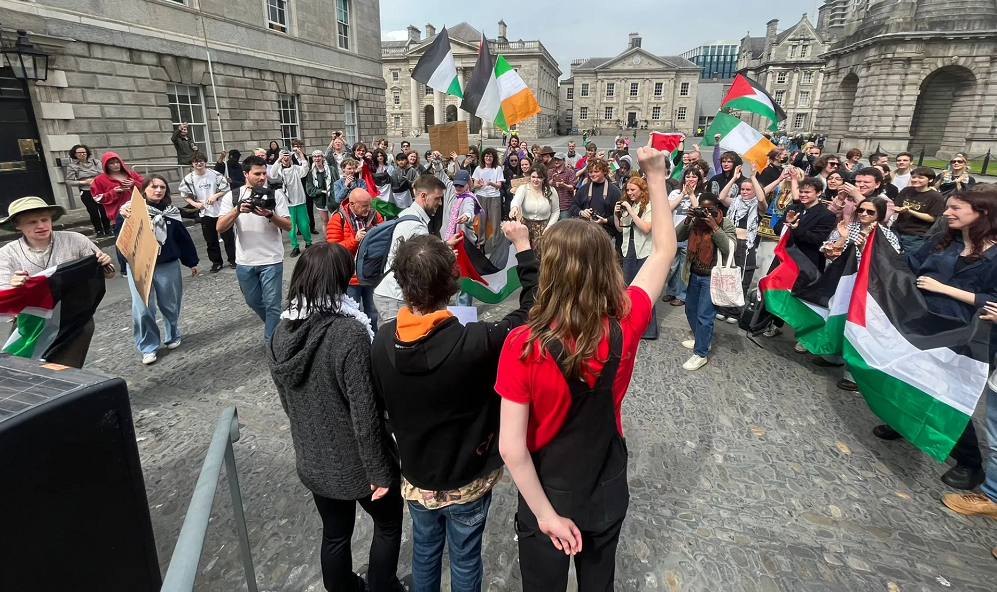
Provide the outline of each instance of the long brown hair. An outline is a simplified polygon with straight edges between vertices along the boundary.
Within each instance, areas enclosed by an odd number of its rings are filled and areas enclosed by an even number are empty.
[[[968,227],[968,234],[973,244],[967,245],[972,249],[968,259],[978,259],[983,255],[985,246],[987,242],[997,241],[997,188],[991,185],[977,185],[973,189],[952,194],[947,200],[957,199],[969,205],[973,211],[979,214],[979,218]],[[961,237],[961,230],[953,230],[947,226],[941,233],[935,247],[936,252],[942,251],[949,246],[957,235]]]
[[[578,219],[567,219],[554,224],[544,234],[544,255],[542,259],[536,300],[528,316],[529,336],[520,358],[525,359],[535,352],[541,355],[551,341],[559,340],[563,345],[567,356],[565,360],[567,379],[582,379],[585,363],[596,355],[598,345],[607,334],[606,318],[621,318],[629,312],[630,303],[625,294],[626,285],[609,235],[598,225]]]

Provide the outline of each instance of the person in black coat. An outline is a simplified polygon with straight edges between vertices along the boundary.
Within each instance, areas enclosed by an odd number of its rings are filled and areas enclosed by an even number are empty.
[[[796,246],[823,273],[826,261],[821,247],[835,228],[837,218],[819,198],[822,190],[821,183],[813,178],[807,178],[797,183],[795,176],[791,176],[793,192],[800,198],[787,211],[785,216],[775,230],[777,234],[781,234],[783,225],[789,228],[790,236],[787,245]]]
[[[607,180],[609,169],[608,163],[602,159],[597,158],[589,161],[586,167],[588,181],[580,186],[576,191],[569,213],[569,217],[586,219],[602,225],[610,236],[615,239],[618,234],[613,223],[615,207],[621,196],[620,188]]]

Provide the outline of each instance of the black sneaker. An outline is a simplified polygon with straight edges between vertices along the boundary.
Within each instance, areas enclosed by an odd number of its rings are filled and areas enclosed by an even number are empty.
[[[307,245],[306,243],[305,249],[311,249],[309,248],[313,245],[309,243]]]
[[[886,424],[882,424],[873,428],[873,435],[880,439],[890,441],[902,438],[901,434]]]
[[[293,258],[298,256],[301,254],[300,249],[296,247],[291,250],[290,255]]]
[[[953,488],[967,491],[972,490],[984,482],[985,476],[984,469],[981,467],[974,468],[960,465],[956,465],[941,476],[941,481]]]
[[[232,261],[229,262],[229,267],[236,270],[237,266],[236,262]]]
[[[212,273],[216,273],[220,271],[223,267],[223,265],[219,263],[214,263],[208,272]]]
[[[851,392],[858,392],[859,390],[857,384],[853,381],[845,379],[840,379],[836,384],[837,388],[843,390]]]

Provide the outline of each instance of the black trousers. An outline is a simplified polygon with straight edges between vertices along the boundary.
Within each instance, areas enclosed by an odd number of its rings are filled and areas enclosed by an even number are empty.
[[[214,264],[219,265],[223,264],[219,242],[219,234],[216,227],[218,218],[214,217],[203,216],[201,219],[202,233],[205,240],[209,260]],[[230,229],[220,234],[222,240],[224,244],[228,263],[234,263],[236,259],[236,254],[234,228]]]
[[[95,232],[102,232],[109,235],[111,229],[111,223],[107,217],[106,212],[103,206],[95,202],[92,197],[90,191],[84,189],[81,193],[81,200],[87,210],[90,220]]]
[[[60,364],[75,368],[82,368],[84,364],[95,329],[95,324],[93,319],[91,318],[76,336],[56,349],[52,350],[45,358],[46,362]]]
[[[324,585],[328,592],[358,592],[358,583],[352,568],[351,540],[354,530],[357,502],[374,521],[373,539],[370,550],[367,588],[372,592],[390,592],[395,584],[402,535],[403,503],[400,492],[400,487],[396,485],[381,499],[372,501],[370,496],[359,500],[333,500],[313,493],[314,501],[323,521],[323,536],[321,552],[321,561]]]
[[[555,547],[549,537],[538,531],[528,536],[520,535],[518,546],[524,592],[564,592],[567,588],[570,557]],[[603,531],[598,533],[582,532],[582,551],[574,556],[578,592],[605,592],[614,590],[616,552],[624,519],[611,524]]]
[[[983,459],[980,451],[978,439],[972,419],[970,419],[969,423],[950,453],[951,458],[956,461],[958,465],[970,467],[977,469],[982,468],[983,464]]]
[[[306,201],[307,213],[309,221],[309,228],[313,234],[317,234],[317,230],[315,225],[314,202],[314,197],[306,194]],[[322,232],[324,233],[324,229]]]

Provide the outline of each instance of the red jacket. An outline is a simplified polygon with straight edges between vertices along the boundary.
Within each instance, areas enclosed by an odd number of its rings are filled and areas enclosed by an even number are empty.
[[[347,197],[340,203],[340,207],[330,217],[327,227],[327,242],[341,244],[355,257],[358,251],[360,243],[356,238],[356,229],[348,220],[349,201]],[[374,226],[383,222],[384,220],[381,214],[372,207],[364,222],[364,227],[368,230]],[[359,285],[355,273],[350,282],[351,287]]]
[[[114,189],[121,186],[121,182],[111,177],[107,172],[107,164],[110,159],[117,159],[121,162],[122,170],[134,183],[135,188],[139,188],[144,181],[142,176],[127,168],[124,163],[115,152],[105,152],[102,157],[102,168],[104,172],[96,177],[91,185],[91,194],[94,200],[103,206],[109,220],[114,221],[121,206],[131,199],[131,191],[116,192]]]

